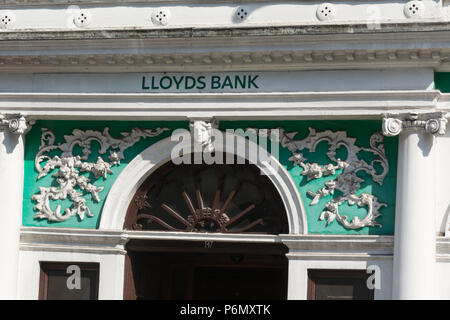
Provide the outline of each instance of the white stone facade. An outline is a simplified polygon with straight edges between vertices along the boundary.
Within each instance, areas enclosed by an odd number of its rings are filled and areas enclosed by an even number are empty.
[[[224,1],[84,1],[0,1],[0,241],[3,245],[0,267],[0,299],[39,299],[39,261],[100,262],[99,299],[122,299],[126,244],[131,239],[266,243],[283,242],[289,251],[288,299],[307,299],[307,269],[364,269],[377,265],[381,273],[380,289],[375,290],[375,299],[450,299],[450,194],[449,190],[450,132],[446,129],[450,106],[450,95],[435,88],[434,73],[450,71],[449,5],[447,1],[344,1],[325,3],[313,1],[248,1],[241,4]],[[27,133],[36,120],[119,121],[188,121],[207,124],[211,121],[254,120],[377,120],[385,136],[398,136],[398,151],[394,235],[358,235],[309,234],[304,204],[286,169],[271,178],[284,203],[289,221],[289,233],[275,236],[263,235],[172,233],[122,230],[127,208],[140,183],[169,158],[172,145],[167,139],[154,144],[134,158],[116,179],[105,202],[98,229],[22,226],[24,177],[24,151]],[[233,75],[246,76],[246,85],[214,87],[214,75],[222,79]],[[197,86],[179,85],[188,76],[197,79]]]

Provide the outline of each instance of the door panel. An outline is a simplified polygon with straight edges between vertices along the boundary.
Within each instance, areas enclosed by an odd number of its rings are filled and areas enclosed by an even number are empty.
[[[199,299],[203,300],[214,299],[287,299],[287,259],[284,255],[272,254],[248,254],[212,253],[152,252],[129,252],[129,268],[132,273],[132,281],[127,277],[129,282],[133,282],[133,287],[125,283],[126,292],[129,299]]]

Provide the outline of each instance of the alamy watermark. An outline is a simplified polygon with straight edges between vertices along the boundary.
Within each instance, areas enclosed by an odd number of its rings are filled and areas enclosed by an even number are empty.
[[[66,285],[69,290],[75,290],[73,289],[80,290],[81,288],[81,268],[77,265],[69,265],[66,270],[66,273],[71,275],[67,278],[66,283]]]
[[[367,273],[370,274],[366,282],[367,287],[369,290],[380,289],[381,289],[381,270],[379,266],[377,265],[369,265],[366,270]]]
[[[184,129],[178,129],[173,132],[171,137],[171,141],[176,142],[171,151],[171,160],[175,165],[186,164],[244,164],[248,162],[267,169],[262,171],[265,174],[270,174],[279,169],[279,146],[280,129],[226,129],[225,132],[212,127],[209,123],[200,122],[192,125],[191,131]]]

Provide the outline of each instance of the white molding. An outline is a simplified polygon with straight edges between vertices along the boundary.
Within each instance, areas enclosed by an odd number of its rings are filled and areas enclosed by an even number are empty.
[[[241,119],[265,120],[281,119],[312,119],[319,115],[324,119],[380,119],[380,115],[387,112],[392,113],[419,112],[417,113],[435,112],[438,107],[450,113],[450,99],[446,98],[446,103],[438,103],[443,94],[436,90],[407,90],[387,91],[326,92],[276,93],[232,93],[210,94],[181,93],[177,94],[137,94],[35,93],[0,93],[0,112],[9,113],[18,112],[35,119],[58,119],[147,120],[185,120],[192,118],[216,117],[218,119]]]
[[[41,248],[57,246],[61,248],[81,246],[94,249],[103,248],[117,249],[117,253],[122,254],[124,247],[129,240],[166,240],[197,241],[265,243],[283,243],[293,252],[304,250],[311,253],[329,250],[335,252],[361,252],[369,250],[392,254],[393,236],[367,235],[337,235],[315,234],[284,234],[276,235],[252,234],[193,233],[162,231],[141,231],[110,229],[53,228],[49,227],[21,227],[21,250],[27,249],[31,244]],[[448,241],[443,237],[442,248],[450,249]]]
[[[317,235],[297,236],[289,235],[285,236],[281,235],[282,241],[289,249],[289,253],[287,255],[290,260],[354,260],[381,259],[385,259],[392,260],[393,256],[393,236],[357,235]]]
[[[84,71],[93,72],[176,72],[181,70],[185,72],[196,72],[208,70],[223,71],[264,71],[281,71],[326,69],[330,70],[349,69],[413,68],[446,68],[440,63],[450,58],[450,52],[439,48],[425,49],[405,49],[400,46],[393,49],[383,48],[375,50],[367,49],[352,50],[351,45],[345,45],[350,48],[336,50],[327,48],[316,50],[304,49],[300,51],[293,47],[280,49],[274,48],[255,49],[251,51],[224,51],[220,48],[196,53],[184,50],[173,50],[174,52],[138,54],[123,52],[117,53],[105,53],[99,54],[86,52],[54,53],[49,50],[43,56],[30,50],[26,55],[23,51],[15,53],[0,55],[0,69],[4,72],[19,72],[23,73],[38,72],[80,72]]]
[[[291,257],[324,257],[329,256],[335,258],[339,256],[349,257],[353,254],[360,258],[370,255],[371,258],[392,256],[393,250],[393,236],[375,235],[340,235],[318,234],[288,234],[274,235],[252,234],[191,233],[177,232],[153,231],[110,230],[102,229],[60,228],[44,227],[21,227],[20,234],[20,250],[25,251],[80,252],[110,254],[126,254],[125,246],[128,241],[133,239],[140,240],[170,240],[193,241],[204,241],[246,243],[283,243],[289,248]],[[450,261],[450,237],[436,237],[437,261]]]
[[[122,232],[124,232],[129,240],[171,240],[194,241],[209,241],[218,242],[261,243],[279,243],[282,241],[280,236],[275,235],[253,234],[239,234],[207,233],[194,233],[163,231],[133,231],[127,230]]]
[[[22,227],[21,234],[20,250],[25,251],[67,252],[82,253],[115,254],[126,254],[125,245],[128,240],[126,235],[119,232],[114,232],[101,230],[97,230],[69,228],[51,228],[29,227]]]
[[[128,164],[115,181],[109,192],[105,201],[101,217],[100,229],[122,229],[128,207],[136,191],[145,180],[149,176],[160,166],[170,160],[173,147],[178,144],[180,147],[180,142],[166,138],[154,144],[146,149],[138,155]],[[248,149],[242,148],[238,148],[237,155],[248,160],[260,168],[261,172],[267,175],[277,189],[282,200],[285,206],[289,228],[289,232],[295,234],[302,233],[307,234],[307,222],[306,215],[302,200],[299,194],[298,188],[287,171],[273,156],[269,154],[260,146],[240,136],[234,135],[237,146],[250,146],[260,154],[267,154],[268,160],[266,166],[261,166],[257,163],[253,163],[254,159],[248,156]],[[226,148],[225,144],[215,144],[216,152],[226,152]],[[190,142],[185,139],[181,142],[184,146],[183,150],[192,150]]]
[[[381,24],[379,29],[369,29],[366,22],[353,24],[333,24],[263,25],[212,27],[140,28],[77,30],[36,30],[0,32],[0,70],[7,72],[106,72],[155,71],[168,72],[181,70],[190,72],[212,70],[296,70],[382,68],[448,68],[447,60],[450,56],[450,46],[447,41],[450,31],[446,21],[423,21],[411,23],[393,23]],[[137,51],[135,46],[137,40],[140,45]]]
[[[450,262],[450,237],[446,236],[447,237],[437,237],[436,241],[437,245],[436,252],[437,262]]]

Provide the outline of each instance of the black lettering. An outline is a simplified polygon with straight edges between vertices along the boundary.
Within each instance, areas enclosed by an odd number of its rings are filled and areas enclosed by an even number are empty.
[[[178,91],[179,87],[179,86],[184,78],[184,76],[182,76],[178,79],[180,80],[178,82],[176,76],[174,76],[173,79],[176,85],[176,88]]]
[[[200,87],[198,84],[196,88],[199,89],[204,89],[206,86],[206,84],[204,80],[205,80],[205,76],[200,76],[197,78],[197,82],[202,85]]]
[[[211,89],[219,89],[220,87],[220,76],[212,76],[211,79]]]
[[[160,83],[159,83],[161,88],[164,89],[169,89],[172,85],[172,79],[170,78],[171,77],[165,76],[160,79]],[[164,85],[164,81],[167,80],[168,80],[168,85]]]
[[[195,87],[196,83],[196,81],[194,77],[190,76],[186,76],[185,81],[185,89],[193,89]],[[190,86],[189,81],[190,79],[192,83]]]
[[[146,83],[146,78],[144,75],[142,78],[142,89],[145,90],[146,90],[150,89],[151,88],[145,85]]]
[[[221,87],[221,89],[223,89],[227,86],[231,88],[229,89],[233,89],[232,82],[229,76],[226,76],[223,83]]]
[[[239,78],[241,77],[237,75],[235,77],[235,83],[234,88],[237,89],[238,87],[238,83],[239,81],[239,85],[241,89],[245,89],[246,87],[245,88],[246,82],[246,77],[244,74],[243,79]]]
[[[248,81],[249,79],[248,84],[248,88],[250,89],[252,85],[256,88],[260,88],[253,82],[259,77],[259,75],[255,75],[252,79],[252,76],[249,76]]]
[[[156,90],[160,88],[154,85],[156,84],[154,83],[155,81],[155,78],[156,77],[152,76],[152,85],[151,86],[152,90]]]

